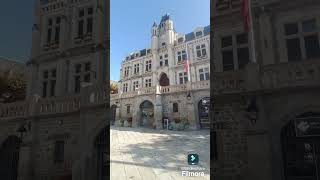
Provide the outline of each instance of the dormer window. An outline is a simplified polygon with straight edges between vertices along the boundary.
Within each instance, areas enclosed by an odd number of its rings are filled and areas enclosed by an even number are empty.
[[[178,39],[178,43],[182,43],[183,42],[183,38],[182,37]]]
[[[198,37],[202,36],[202,31],[198,31],[197,33],[196,31],[196,37]]]

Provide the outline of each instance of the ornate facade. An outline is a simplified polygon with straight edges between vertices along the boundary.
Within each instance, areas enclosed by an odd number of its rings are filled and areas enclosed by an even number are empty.
[[[165,128],[168,122],[177,124],[186,123],[190,129],[209,128],[209,121],[208,116],[209,112],[210,92],[209,94],[210,82],[209,78],[210,70],[210,26],[196,28],[193,32],[184,35],[176,32],[174,28],[173,22],[167,13],[161,19],[159,24],[154,23],[151,29],[151,48],[144,49],[138,52],[134,52],[129,55],[122,61],[120,73],[119,93],[111,96],[111,104],[115,112],[114,120],[116,125],[139,127],[141,126],[160,129]],[[184,68],[185,59],[189,61],[189,68]]]
[[[214,99],[214,136],[210,136],[214,143],[212,151],[213,152],[212,173],[214,179],[227,180],[270,180],[319,179],[319,148],[320,96],[319,92],[320,78],[319,63],[320,56],[319,11],[320,5],[318,0],[293,1],[281,0],[252,0],[253,24],[256,54],[256,62],[252,60],[252,51],[250,37],[243,29],[240,0],[214,0],[212,4],[214,27],[213,31],[214,37],[214,59],[213,64],[215,68],[212,77],[212,92]]]
[[[109,84],[108,60],[109,31],[107,14],[109,10],[108,3],[103,0],[36,0],[35,5],[35,22],[33,26],[31,57],[27,64],[28,68],[28,82],[27,97],[25,101],[6,104],[0,104],[0,173],[1,179],[25,179],[36,180],[59,179],[106,179],[108,170],[106,153],[108,127],[107,122],[109,102],[109,95],[105,93],[105,84]]]

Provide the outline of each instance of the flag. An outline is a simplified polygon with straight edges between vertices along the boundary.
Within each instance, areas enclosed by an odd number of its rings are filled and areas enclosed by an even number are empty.
[[[250,9],[249,5],[250,1],[249,3],[250,0],[242,0],[242,17],[243,21],[244,29],[246,32],[249,32],[250,26],[250,16],[249,7]]]
[[[186,56],[186,58],[184,60],[184,71],[187,72],[189,71],[189,63],[188,56]],[[187,52],[186,51],[186,53],[187,53]]]

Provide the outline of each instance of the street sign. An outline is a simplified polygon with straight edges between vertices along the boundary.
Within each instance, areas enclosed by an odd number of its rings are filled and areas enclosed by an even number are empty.
[[[309,117],[305,118],[296,118],[295,121],[296,136],[299,137],[316,136],[320,136],[320,117]]]

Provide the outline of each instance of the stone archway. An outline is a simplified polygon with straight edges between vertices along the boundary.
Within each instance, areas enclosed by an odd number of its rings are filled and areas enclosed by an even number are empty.
[[[210,121],[209,117],[210,109],[210,97],[205,97],[201,99],[200,100],[198,103],[198,113],[199,121],[199,125],[201,129],[205,129],[210,128]]]
[[[139,124],[142,127],[146,127],[153,128],[154,126],[155,121],[154,118],[154,105],[148,100],[144,100],[140,105],[141,118]]]
[[[306,180],[320,180],[320,113],[306,112],[299,115],[289,121],[286,125],[282,127],[281,132],[281,142],[283,155],[284,169],[285,180],[293,180],[297,179],[302,178]]]
[[[2,143],[0,151],[0,176],[2,180],[16,180],[18,176],[19,153],[20,151],[21,143],[21,139],[16,136],[10,136]]]
[[[159,82],[160,86],[169,86],[170,85],[170,81],[166,73],[162,73],[160,76]]]

